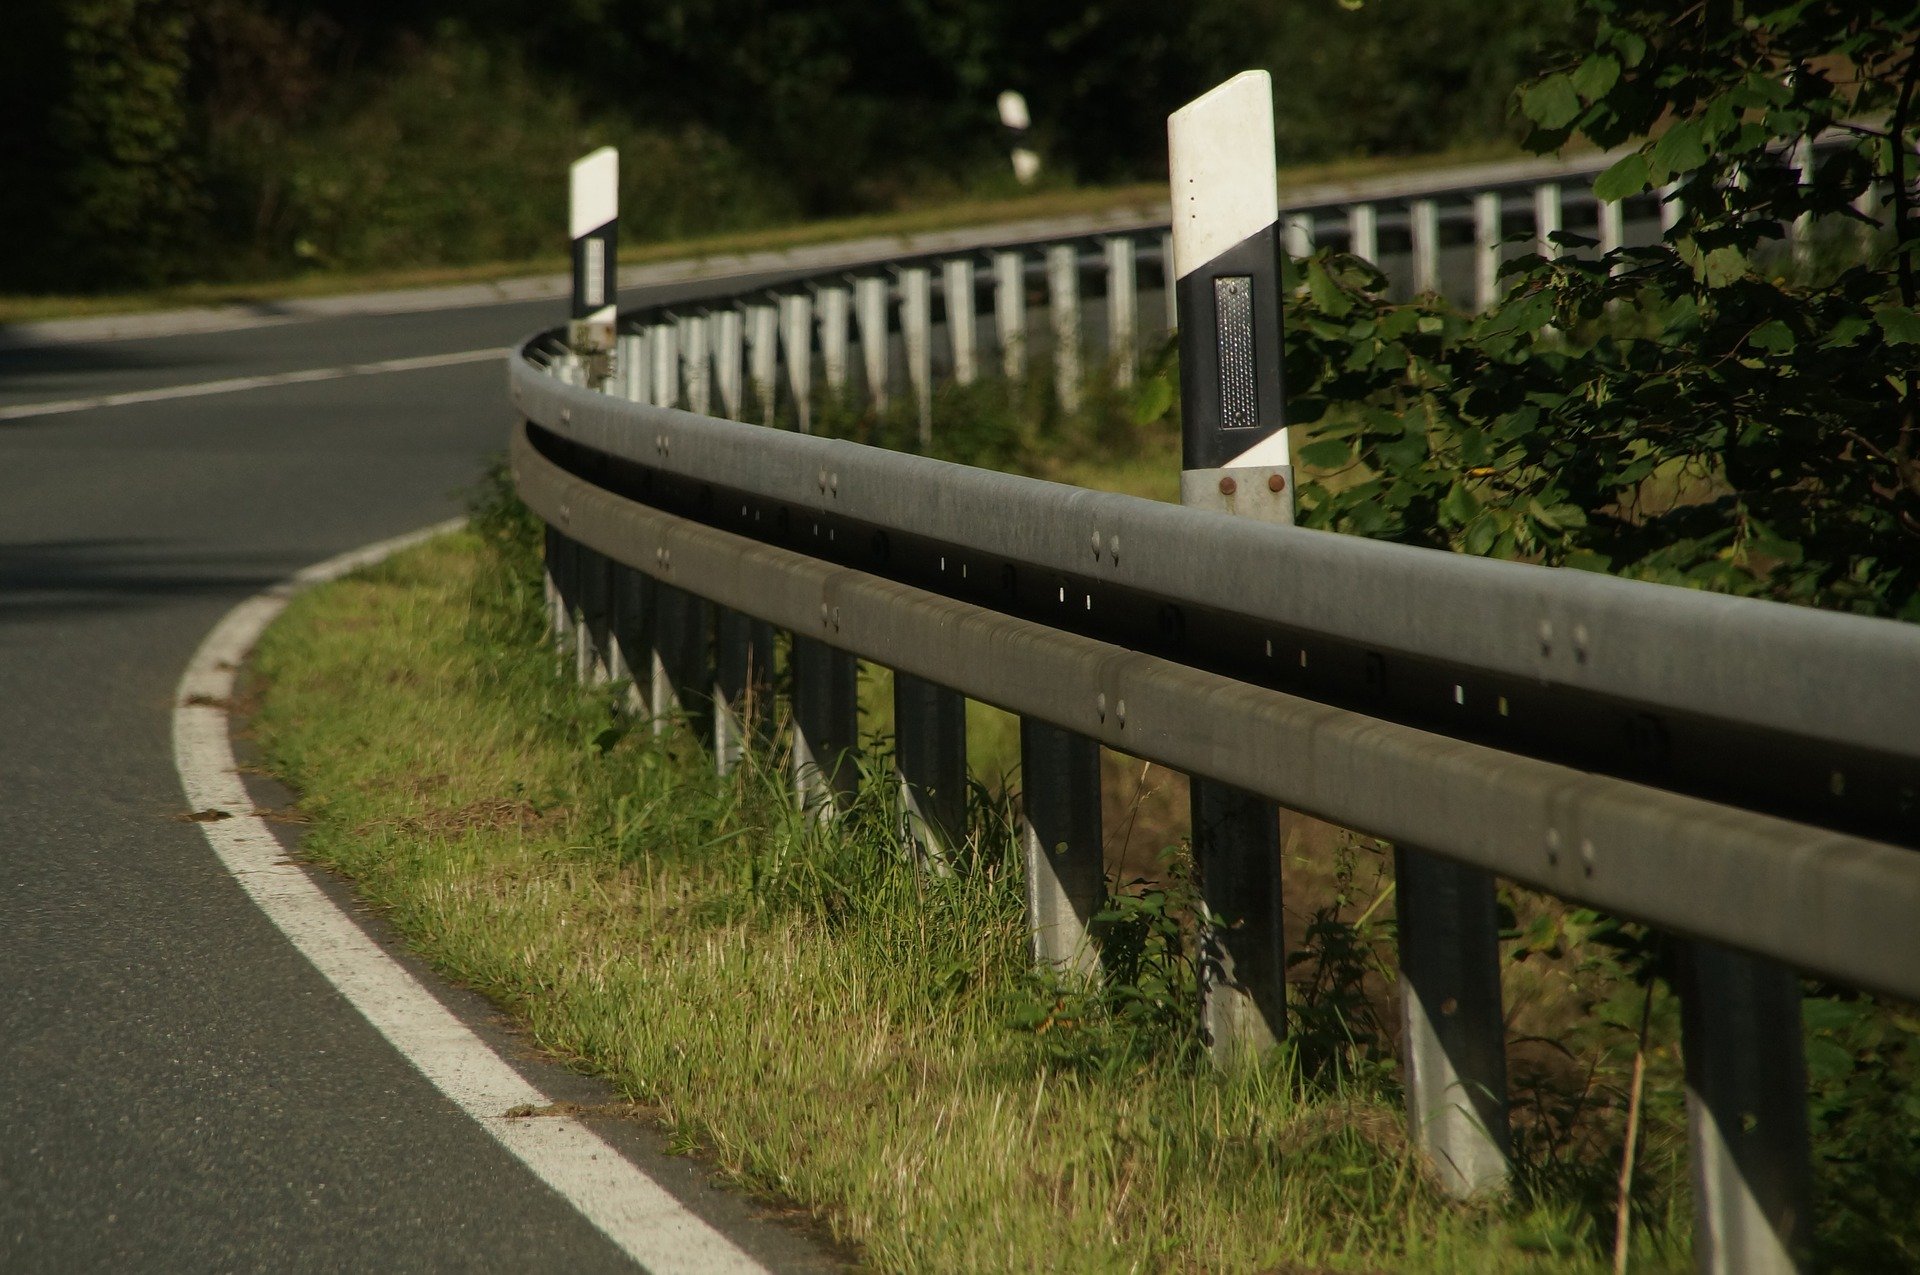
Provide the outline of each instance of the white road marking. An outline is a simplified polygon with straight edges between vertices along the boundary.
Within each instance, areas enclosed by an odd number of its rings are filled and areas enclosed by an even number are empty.
[[[200,825],[216,854],[256,904],[353,1006],[428,1080],[633,1259],[655,1275],[761,1271],[765,1270],[579,1121],[562,1117],[514,1118],[505,1114],[516,1107],[548,1105],[549,1099],[499,1057],[359,928],[289,857],[271,829],[258,817],[234,763],[226,704],[234,690],[238,668],[262,633],[296,593],[460,525],[458,520],[360,549],[308,569],[237,606],[212,630],[191,659],[177,690],[173,726],[175,760],[190,809],[226,811],[230,817]]]
[[[159,401],[232,393],[262,388],[334,380],[360,376],[437,368],[495,359],[504,359],[508,351],[500,346],[454,353],[402,358],[227,379],[103,395],[0,407],[0,421],[28,418]]]

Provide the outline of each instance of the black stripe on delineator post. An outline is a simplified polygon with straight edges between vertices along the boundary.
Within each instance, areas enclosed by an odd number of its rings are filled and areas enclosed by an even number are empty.
[[[602,320],[610,325],[613,321],[616,295],[617,219],[598,226],[572,240],[572,291],[571,318],[576,321]]]
[[[1183,413],[1182,470],[1220,469],[1284,426],[1278,224],[1265,227],[1176,281]]]

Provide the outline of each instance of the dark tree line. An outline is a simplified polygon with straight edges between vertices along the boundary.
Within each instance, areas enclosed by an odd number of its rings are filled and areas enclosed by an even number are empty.
[[[1006,166],[993,97],[1007,87],[1026,93],[1053,179],[1103,183],[1163,175],[1165,113],[1212,82],[1249,65],[1270,67],[1279,87],[1282,147],[1288,159],[1434,150],[1511,131],[1506,104],[1544,37],[1565,29],[1564,0],[1345,0],[1024,0],[554,0],[541,6],[492,0],[28,0],[14,7],[0,57],[0,288],[70,290],[328,266],[431,264],[529,252],[558,192],[531,193],[542,168],[587,142],[614,141],[634,150],[635,193],[657,233],[889,208],[909,199],[994,189]]]

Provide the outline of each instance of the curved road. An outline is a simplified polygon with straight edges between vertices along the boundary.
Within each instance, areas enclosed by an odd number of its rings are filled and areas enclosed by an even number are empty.
[[[169,738],[174,688],[194,647],[235,603],[322,558],[448,517],[510,426],[500,360],[484,355],[436,366],[437,357],[494,349],[562,317],[564,302],[466,303],[419,313],[301,316],[221,332],[78,340],[44,328],[0,348],[0,925],[0,1268],[11,1272],[107,1270],[632,1270],[627,1257],[431,1086],[300,956],[223,870],[185,811]],[[834,1267],[835,1257],[704,1182],[696,1166],[659,1156],[644,1129],[603,1119],[592,1127],[760,1262],[774,1269]],[[477,998],[423,980],[551,1096],[591,1104],[610,1095],[531,1059]],[[180,387],[399,359],[428,364],[204,394]],[[32,406],[118,395],[137,400],[45,414]],[[660,286],[625,300],[672,299]]]

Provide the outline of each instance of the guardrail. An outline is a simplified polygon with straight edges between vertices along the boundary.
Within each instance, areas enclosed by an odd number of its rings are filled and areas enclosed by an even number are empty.
[[[934,384],[1044,360],[1064,401],[1079,391],[1089,344],[1125,379],[1142,344],[1172,327],[1166,228],[1146,225],[855,266],[761,290],[625,315],[604,376],[548,332],[511,359],[516,486],[548,526],[549,605],[583,678],[631,680],[640,712],[705,716],[719,766],[735,764],[770,712],[775,627],[789,632],[795,784],[803,802],[831,811],[858,745],[855,660],[895,670],[896,762],[909,822],[936,867],[962,826],[965,698],[981,699],[1022,717],[1023,827],[1035,960],[1092,976],[1099,968],[1089,920],[1104,902],[1096,750],[1103,744],[1396,843],[1410,1127],[1446,1185],[1463,1194],[1498,1184],[1507,1169],[1504,1044],[1492,905],[1492,873],[1679,935],[1701,1267],[1732,1270],[1794,1269],[1804,1237],[1807,1144],[1797,973],[1920,1000],[1919,630],[1912,626],[1298,530],[970,468],[803,433],[820,393],[882,405],[903,381],[929,431]],[[1657,203],[1612,212],[1567,188],[1610,157],[1429,175],[1285,213],[1289,238],[1405,234],[1417,282],[1479,279],[1510,200],[1541,230],[1587,212],[1618,243],[1660,224]],[[1285,1029],[1277,876],[1224,854],[1198,864],[1221,926],[1202,934],[1203,977],[1231,985]],[[1468,270],[1446,269],[1454,225],[1470,229]],[[1246,1036],[1208,1017],[1216,1052],[1231,1056]]]

